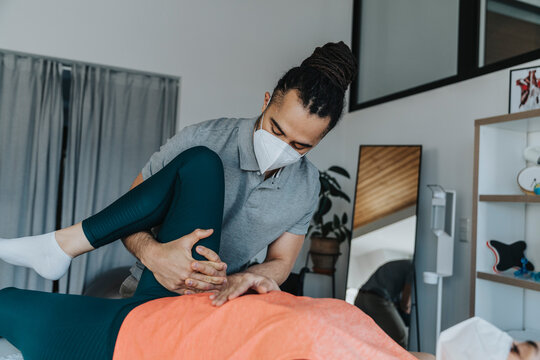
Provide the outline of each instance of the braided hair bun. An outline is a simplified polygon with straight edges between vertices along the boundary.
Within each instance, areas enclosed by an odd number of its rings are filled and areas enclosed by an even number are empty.
[[[321,72],[324,75],[333,83],[345,92],[351,82],[356,74],[357,70],[357,62],[348,46],[342,41],[335,43],[328,43],[321,47],[317,47],[311,56],[307,58],[301,63],[301,67],[306,66],[314,68]]]
[[[280,102],[282,97],[290,90],[296,90],[303,105],[311,114],[316,114],[322,118],[329,117],[330,121],[325,133],[329,131],[336,125],[342,114],[344,103],[344,93],[353,80],[357,72],[357,62],[349,47],[341,40],[337,43],[328,43],[315,49],[312,55],[303,61],[300,66],[293,67],[280,78],[274,89],[271,103]]]

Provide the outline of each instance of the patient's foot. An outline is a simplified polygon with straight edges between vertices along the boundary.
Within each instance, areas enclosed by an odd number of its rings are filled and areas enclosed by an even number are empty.
[[[58,243],[55,237],[55,232],[45,233],[47,234],[10,239],[4,239],[0,238],[0,259],[11,264],[33,268],[38,274],[45,278],[52,280],[57,280],[65,274],[71,262],[72,257],[64,252]]]

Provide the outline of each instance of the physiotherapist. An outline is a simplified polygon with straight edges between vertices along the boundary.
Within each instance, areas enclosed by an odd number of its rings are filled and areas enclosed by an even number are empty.
[[[133,188],[157,172],[183,151],[194,146],[204,145],[217,153],[223,162],[225,185],[224,209],[219,255],[205,247],[195,244],[197,252],[209,261],[195,261],[190,257],[192,243],[183,238],[167,243],[159,243],[150,231],[135,233],[123,240],[126,248],[140,260],[131,269],[132,274],[122,284],[124,295],[133,292],[145,266],[152,271],[157,281],[169,290],[181,294],[211,291],[214,304],[219,305],[248,291],[263,292],[283,283],[287,278],[301,249],[311,219],[317,207],[320,188],[318,169],[304,156],[318,144],[327,133],[333,129],[342,115],[345,92],[357,72],[357,63],[349,47],[342,42],[320,46],[297,67],[291,69],[279,80],[272,93],[265,92],[262,114],[252,118],[222,118],[206,121],[186,127],[171,138],[151,157],[133,183]],[[264,263],[248,266],[250,260],[266,247],[267,253]],[[200,229],[200,238],[208,236]]]

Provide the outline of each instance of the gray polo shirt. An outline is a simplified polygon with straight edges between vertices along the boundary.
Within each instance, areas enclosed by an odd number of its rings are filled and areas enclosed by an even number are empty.
[[[225,194],[221,241],[219,254],[222,260],[228,264],[227,274],[239,272],[247,262],[285,232],[302,235],[306,234],[312,216],[317,207],[320,187],[318,169],[304,156],[299,161],[284,167],[274,175],[265,180],[264,175],[259,172],[257,161],[254,153],[253,136],[254,126],[258,116],[251,118],[223,118],[206,121],[186,127],[171,138],[152,156],[142,170],[143,179],[146,179],[158,171],[185,149],[199,145],[206,146],[218,154],[224,164]]]

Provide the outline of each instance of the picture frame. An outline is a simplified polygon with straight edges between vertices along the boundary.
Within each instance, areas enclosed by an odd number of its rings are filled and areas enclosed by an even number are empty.
[[[513,113],[536,109],[540,109],[540,66],[533,66],[535,67],[530,67],[511,70],[509,78],[509,113]]]

